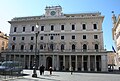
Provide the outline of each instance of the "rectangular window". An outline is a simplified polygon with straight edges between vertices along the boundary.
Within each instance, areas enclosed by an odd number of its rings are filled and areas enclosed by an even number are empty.
[[[32,31],[34,31],[34,26],[32,26]]]
[[[41,26],[41,31],[44,31],[44,26]]]
[[[73,23],[72,28],[72,30],[75,30],[75,25]]]
[[[14,32],[18,31],[17,30],[17,27],[14,27]]]
[[[73,34],[72,39],[75,39],[75,36]]]
[[[86,39],[86,35],[83,35],[83,39]]]
[[[25,32],[25,27],[23,27],[23,32]]]
[[[16,39],[16,37],[13,37],[13,41],[17,40]]]
[[[31,37],[31,40],[34,40],[34,37]]]
[[[51,25],[51,31],[55,30],[54,29],[54,25]]]
[[[97,29],[97,24],[93,24],[94,29]]]
[[[61,40],[64,40],[64,36],[61,36]]]
[[[94,35],[94,39],[98,39],[98,35]]]
[[[82,29],[85,30],[86,28],[86,24],[82,24]]]
[[[22,37],[22,40],[26,39],[24,38],[26,37]]]
[[[61,25],[61,30],[64,30],[64,25]]]

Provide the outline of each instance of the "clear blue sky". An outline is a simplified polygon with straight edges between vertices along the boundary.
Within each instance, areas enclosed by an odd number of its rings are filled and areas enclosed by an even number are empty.
[[[111,11],[114,11],[117,16],[120,14],[120,0],[0,0],[0,30],[5,33],[9,34],[10,28],[10,24],[6,21],[8,21],[15,17],[33,16],[38,16],[44,14],[45,11],[44,10],[46,6],[55,6],[59,5],[62,6],[63,10],[63,13],[69,14],[70,13],[76,13],[93,12],[101,12],[101,14],[105,16],[105,18],[103,22],[103,27],[104,43],[104,48],[105,46],[107,50],[112,50],[112,45],[114,45],[114,42],[112,38],[112,18],[111,20],[112,15]]]

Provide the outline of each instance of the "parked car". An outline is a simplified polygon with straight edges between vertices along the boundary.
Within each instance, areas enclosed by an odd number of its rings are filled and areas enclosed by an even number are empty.
[[[21,72],[22,70],[23,72],[22,63],[18,61],[5,61],[1,64],[0,68],[0,72],[3,73],[14,73],[15,72],[20,74]]]

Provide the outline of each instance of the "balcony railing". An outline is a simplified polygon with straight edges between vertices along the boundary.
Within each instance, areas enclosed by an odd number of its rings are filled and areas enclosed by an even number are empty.
[[[98,50],[92,49],[86,49],[88,50],[78,49],[74,50],[70,49],[66,49],[64,50],[38,50],[38,52],[43,52],[41,53],[47,52],[45,53],[50,52],[106,52],[106,50],[104,49],[96,49]],[[31,53],[36,51],[34,50],[6,50],[3,52],[31,52]]]

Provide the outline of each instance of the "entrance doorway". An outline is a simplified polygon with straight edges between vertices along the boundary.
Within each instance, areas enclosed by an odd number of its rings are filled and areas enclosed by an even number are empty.
[[[46,62],[46,68],[48,71],[49,67],[52,67],[52,58],[51,57],[47,57]]]

